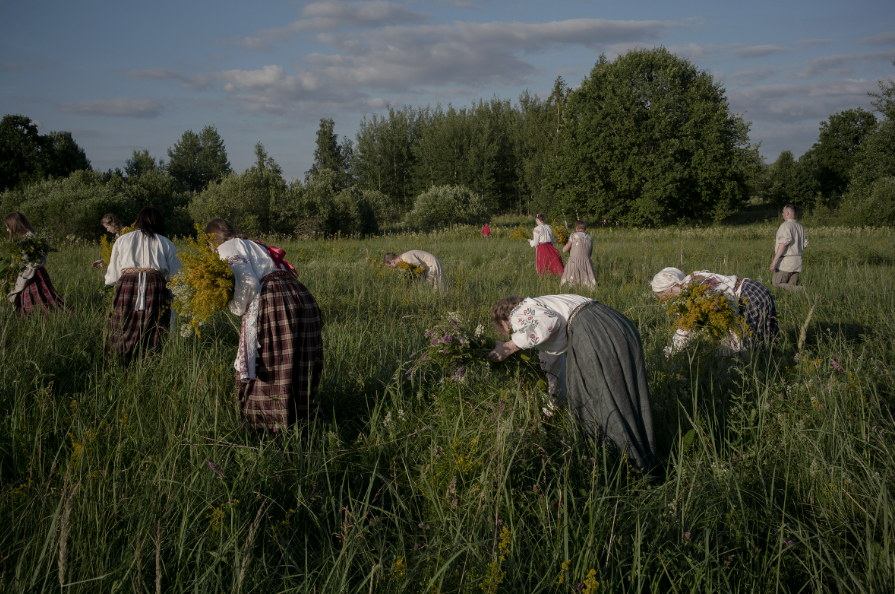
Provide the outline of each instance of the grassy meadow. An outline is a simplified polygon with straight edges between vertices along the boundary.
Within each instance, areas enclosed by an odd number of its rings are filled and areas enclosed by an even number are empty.
[[[429,342],[423,334],[454,311],[470,330],[482,324],[490,341],[497,338],[487,319],[491,303],[506,295],[535,296],[560,292],[558,280],[536,277],[533,248],[511,236],[509,219],[487,241],[468,226],[431,234],[398,234],[363,240],[278,241],[323,310],[326,360],[320,395],[334,417],[273,440],[260,440],[242,428],[235,408],[232,369],[238,334],[222,314],[196,338],[173,336],[155,356],[123,368],[103,357],[102,332],[106,309],[100,271],[89,268],[99,246],[71,240],[50,257],[49,274],[73,312],[20,319],[4,306],[0,323],[0,592],[444,592],[895,592],[895,420],[890,409],[895,403],[895,231],[809,226],[802,293],[774,290],[782,330],[775,348],[739,361],[691,353],[668,359],[661,352],[671,339],[671,321],[649,292],[648,279],[665,265],[744,276],[769,284],[775,223],[667,230],[595,230],[593,258],[600,286],[589,295],[625,313],[640,331],[646,354],[658,451],[668,471],[665,482],[650,482],[582,435],[563,413],[542,415],[544,394],[538,370],[517,355],[501,365],[476,360],[458,381],[436,368],[408,373],[413,356]],[[447,295],[407,284],[372,259],[414,248],[434,252],[443,262],[452,289]]]

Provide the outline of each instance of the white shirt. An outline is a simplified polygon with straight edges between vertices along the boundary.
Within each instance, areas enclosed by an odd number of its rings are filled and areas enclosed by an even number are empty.
[[[528,241],[532,247],[536,247],[542,243],[554,243],[554,237],[552,229],[549,225],[544,224],[542,225],[538,225],[533,231],[533,239]]]
[[[524,299],[510,314],[509,321],[513,331],[511,338],[512,342],[522,349],[537,347],[540,352],[539,362],[548,379],[549,391],[561,397],[565,394],[565,354],[568,348],[568,318],[574,309],[593,300],[582,296],[571,294],[563,294]]]
[[[442,264],[439,259],[432,254],[421,250],[411,250],[400,255],[401,260],[415,266],[425,266],[424,278],[429,282],[439,286],[444,285],[445,281]]]
[[[806,237],[804,228],[794,220],[788,218],[778,229],[775,239],[775,246],[782,244],[787,246],[777,263],[777,270],[785,272],[802,272],[802,257],[803,249],[807,247],[808,243]]]
[[[147,236],[139,229],[119,237],[113,244],[110,260],[105,277],[105,285],[115,285],[124,270],[131,268],[150,268],[160,271],[169,282],[171,277],[179,272],[181,267],[176,248],[170,240],[163,236],[157,234],[151,238]]]
[[[220,258],[228,263],[235,276],[234,298],[229,305],[231,312],[241,317],[261,290],[261,280],[271,272],[284,269],[275,264],[265,248],[255,242],[234,238],[219,245],[217,249]]]

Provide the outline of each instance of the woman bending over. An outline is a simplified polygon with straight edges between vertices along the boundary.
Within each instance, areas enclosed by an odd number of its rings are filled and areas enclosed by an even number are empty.
[[[7,296],[20,316],[27,316],[38,310],[46,312],[52,309],[59,308],[65,309],[65,304],[55,289],[45,268],[47,260],[47,253],[42,253],[38,261],[25,263],[25,268],[18,276],[12,291]],[[10,241],[32,235],[36,232],[26,217],[18,212],[12,212],[5,216],[4,220]]]

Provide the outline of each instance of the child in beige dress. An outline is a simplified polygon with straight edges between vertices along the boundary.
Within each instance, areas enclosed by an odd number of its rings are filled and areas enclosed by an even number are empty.
[[[592,237],[586,233],[586,222],[579,220],[575,223],[576,232],[570,235],[568,242],[563,249],[564,253],[571,252],[570,257],[565,266],[560,285],[567,283],[573,286],[577,284],[583,285],[591,289],[595,288],[597,283],[591,257],[593,242]]]

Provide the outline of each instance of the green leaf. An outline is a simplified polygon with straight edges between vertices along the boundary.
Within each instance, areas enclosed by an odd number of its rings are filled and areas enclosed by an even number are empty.
[[[692,444],[695,438],[696,434],[695,429],[692,429],[686,433],[683,438],[683,445],[685,449],[688,449]]]
[[[522,354],[520,354],[520,358],[525,361],[530,361],[530,357],[526,355]]]

